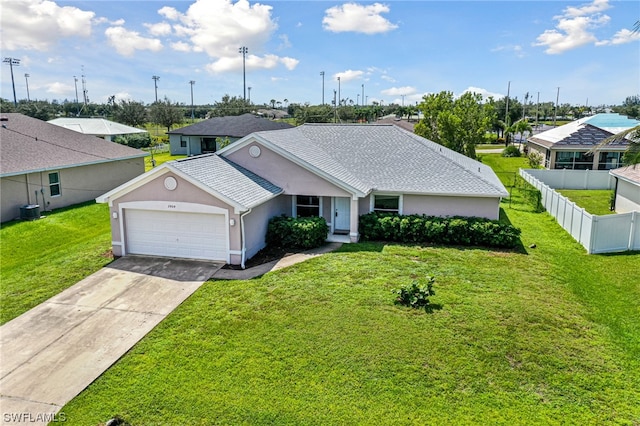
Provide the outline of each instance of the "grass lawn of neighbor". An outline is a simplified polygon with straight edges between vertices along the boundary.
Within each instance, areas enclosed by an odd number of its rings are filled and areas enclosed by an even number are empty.
[[[578,206],[585,209],[589,213],[595,215],[603,215],[614,214],[615,212],[610,210],[612,190],[578,190],[558,189],[556,191],[575,203]]]
[[[637,274],[640,252],[630,252],[611,255],[589,255],[546,213],[538,213],[513,191],[512,199],[502,202],[502,219],[522,229],[520,249],[498,250],[475,247],[418,246],[377,243],[346,244],[339,250],[248,281],[208,281],[90,386],[62,409],[68,425],[98,425],[118,415],[132,425],[245,424],[249,425],[406,424],[519,424],[523,425],[584,424],[640,424],[640,281]],[[435,275],[433,309],[429,312],[394,305],[393,288]],[[495,167],[503,181],[512,183],[518,167],[525,167],[526,159],[503,158],[497,154],[484,156],[482,161]]]

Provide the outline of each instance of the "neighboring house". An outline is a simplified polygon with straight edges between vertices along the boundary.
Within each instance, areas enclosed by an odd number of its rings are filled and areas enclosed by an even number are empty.
[[[359,216],[373,211],[442,216],[471,216],[499,219],[500,199],[509,195],[490,167],[393,125],[332,125],[306,124],[295,128],[254,133],[215,153],[166,163],[98,198],[97,202],[109,202],[112,221],[112,242],[114,255],[143,254],[218,260],[241,265],[264,247],[268,219],[277,215],[325,217],[330,229],[328,241],[358,242]]]
[[[530,151],[537,151],[544,156],[544,166],[549,169],[607,170],[619,167],[621,163],[621,158],[628,146],[628,142],[615,142],[598,149],[594,154],[589,151],[596,147],[605,139],[617,133],[639,125],[640,121],[617,114],[597,114],[592,116],[573,121],[567,124],[533,135],[527,139],[527,146]]]
[[[614,210],[618,213],[626,213],[632,211],[640,211],[640,165],[632,165],[611,170],[609,172],[615,179],[615,193]]]
[[[19,218],[22,206],[29,205],[39,205],[39,210],[48,210],[67,206],[90,200],[143,173],[145,152],[83,134],[17,113],[0,113],[0,200],[1,207],[0,218],[2,222]]]
[[[68,117],[66,118],[58,118],[48,121],[49,123],[82,133],[86,135],[90,135],[102,138],[111,142],[116,136],[143,133],[147,133],[147,131],[115,122],[100,118],[84,118]]]
[[[199,122],[195,124],[168,132],[170,143],[170,151],[172,155],[186,155],[190,156],[216,152],[221,148],[218,139],[223,140],[227,139],[232,143],[254,132],[290,128],[294,126],[284,122],[277,122],[248,113],[238,116],[216,117]]]

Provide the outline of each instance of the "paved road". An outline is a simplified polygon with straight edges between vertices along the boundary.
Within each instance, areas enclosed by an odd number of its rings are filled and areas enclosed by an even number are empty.
[[[43,425],[53,420],[64,420],[64,414],[58,411],[105,371],[172,311],[194,292],[223,265],[217,263],[130,256],[118,260],[31,310],[0,327],[0,424],[18,424]]]

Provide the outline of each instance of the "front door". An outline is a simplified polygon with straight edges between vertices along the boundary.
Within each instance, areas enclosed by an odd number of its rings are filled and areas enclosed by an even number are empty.
[[[334,233],[348,233],[350,229],[350,198],[346,197],[334,197],[334,216],[333,220],[334,224]]]

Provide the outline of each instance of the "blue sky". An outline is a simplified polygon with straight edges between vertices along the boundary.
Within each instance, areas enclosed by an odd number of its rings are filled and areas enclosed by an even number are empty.
[[[111,96],[151,103],[155,98],[153,75],[158,76],[158,97],[190,105],[190,80],[194,80],[194,104],[214,103],[224,95],[243,96],[242,56],[237,48],[247,46],[246,85],[251,87],[250,98],[255,104],[276,101],[317,104],[322,103],[322,78],[319,72],[324,71],[325,102],[329,103],[339,88],[341,97],[362,105],[362,89],[366,102],[415,103],[425,94],[447,90],[457,95],[469,90],[498,97],[507,93],[521,100],[528,91],[532,101],[555,101],[558,86],[560,103],[598,105],[621,104],[627,96],[640,94],[640,33],[630,31],[640,16],[640,1],[593,0],[589,2],[553,1],[390,1],[383,2],[198,0],[194,1],[82,1],[0,0],[0,40],[3,58],[20,58],[21,64],[13,69],[18,100],[27,98],[25,73],[28,73],[30,99],[75,100],[75,75],[81,100],[83,74],[90,101],[101,103]],[[9,65],[1,64],[1,98],[13,100]]]

